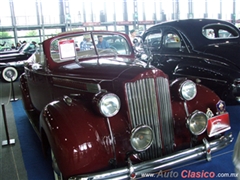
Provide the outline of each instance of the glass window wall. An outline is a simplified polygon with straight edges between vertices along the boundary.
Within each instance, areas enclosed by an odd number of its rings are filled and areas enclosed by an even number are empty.
[[[127,15],[128,17],[128,21],[134,21],[134,0],[2,0],[0,8],[0,25],[4,31],[9,31],[13,30],[12,25],[12,18],[16,23],[16,29],[18,32],[18,36],[22,36],[20,31],[22,29],[31,31],[35,26],[37,30],[46,31],[39,34],[40,35],[44,34],[48,35],[47,31],[50,29],[51,33],[49,34],[55,34],[55,28],[57,28],[61,31],[75,29],[79,28],[88,30],[101,29],[125,31],[128,23],[123,24],[124,18]],[[231,21],[233,18],[232,14],[235,12],[235,19],[236,21],[240,20],[240,0],[174,0],[137,0],[138,21],[149,21],[152,23],[143,25],[140,22],[138,27],[145,29],[154,22],[160,22],[162,19],[162,12],[164,12],[166,16],[166,20],[171,20],[176,14],[179,19],[184,19],[188,18],[189,9],[188,7],[190,3],[192,3],[193,11],[193,18],[204,18],[206,14],[208,18],[220,18],[224,20]],[[67,17],[64,15],[69,15],[70,20],[70,24],[65,21]],[[126,15],[124,11],[124,5],[128,6]],[[129,27],[128,30],[133,28],[133,24],[129,23]],[[179,3],[179,9],[177,9],[176,3]],[[14,6],[10,6],[12,1]],[[233,8],[235,2],[235,11]],[[115,26],[114,20],[118,26]],[[43,28],[40,26],[43,22]],[[70,25],[71,28],[65,27]],[[218,15],[222,12],[222,16]],[[103,24],[100,26],[100,22]]]

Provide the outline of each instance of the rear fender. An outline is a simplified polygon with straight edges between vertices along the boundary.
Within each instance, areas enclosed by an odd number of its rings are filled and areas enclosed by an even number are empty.
[[[29,90],[27,83],[26,76],[25,78],[25,73],[21,75],[20,78],[20,87],[22,95],[23,104],[26,111],[31,111],[35,110],[35,109],[31,100]]]
[[[99,170],[105,168],[109,166],[109,160],[114,157],[110,135],[105,118],[96,114],[91,111],[90,106],[86,103],[75,100],[70,104],[68,104],[62,100],[56,101],[49,103],[42,112],[40,118],[41,134],[45,134],[51,147],[53,151],[58,164],[60,170],[65,177],[78,173],[87,173],[90,171],[94,171]]]

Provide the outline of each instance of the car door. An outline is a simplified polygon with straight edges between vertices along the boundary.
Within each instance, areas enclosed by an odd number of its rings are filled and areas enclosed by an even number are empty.
[[[33,64],[28,64],[30,65],[26,66],[25,75],[27,79],[28,83],[31,100],[35,108],[40,111],[44,108],[45,105],[52,101],[53,97],[52,95],[51,84],[51,78],[49,74],[45,63],[45,59],[43,54],[36,54],[36,62]]]
[[[157,30],[149,31],[145,38],[144,39],[144,44],[151,48],[150,49],[153,55],[153,59],[152,64],[153,65],[162,70],[167,74],[169,75],[170,79],[172,79],[174,71],[178,64],[184,61],[185,61],[185,56],[186,58],[189,54],[188,47],[185,43],[185,41],[175,29],[167,27],[163,28],[161,28]]]
[[[149,32],[145,39],[149,41],[150,37],[155,37],[161,35],[161,41],[157,48],[151,48],[153,54],[153,58],[152,65],[164,71],[168,75],[170,79],[174,79],[180,77],[187,77],[193,79],[199,79],[205,83],[210,85],[214,81],[223,81],[222,74],[218,72],[226,68],[216,62],[215,57],[193,51],[191,48],[191,44],[180,32],[173,28],[168,27],[164,27],[156,31]]]

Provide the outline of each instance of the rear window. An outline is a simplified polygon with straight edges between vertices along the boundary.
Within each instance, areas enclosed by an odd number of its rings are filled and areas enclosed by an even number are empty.
[[[226,39],[235,38],[239,37],[239,32],[237,31],[231,27],[223,24],[211,24],[206,26],[205,26],[202,31],[203,34],[206,38],[211,39]]]

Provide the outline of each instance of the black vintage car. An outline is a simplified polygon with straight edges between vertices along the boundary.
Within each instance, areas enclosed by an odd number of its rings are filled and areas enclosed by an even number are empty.
[[[226,100],[228,104],[236,103],[240,102],[240,30],[232,24],[226,21],[210,19],[188,19],[186,20],[181,20],[165,22],[154,25],[142,34],[142,40],[145,51],[150,52],[153,56],[151,64],[162,70],[168,75],[170,79],[174,79],[178,77],[186,77],[194,79],[215,91],[222,99]]]
[[[16,81],[20,75],[24,72],[24,65],[27,63],[34,61],[35,56],[32,55],[36,52],[37,48],[34,44],[30,43],[27,43],[23,45],[17,50],[5,51],[0,52],[0,74],[2,79],[7,82]]]

